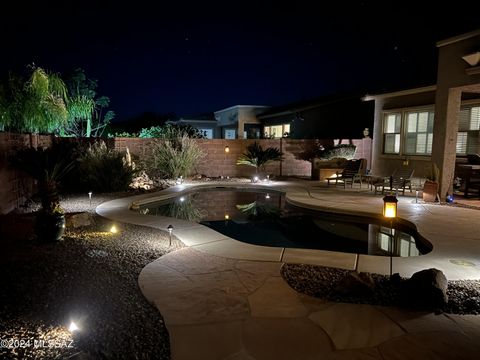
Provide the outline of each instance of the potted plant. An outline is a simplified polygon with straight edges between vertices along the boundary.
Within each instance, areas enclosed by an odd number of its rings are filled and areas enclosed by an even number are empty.
[[[47,242],[58,241],[62,238],[65,228],[65,220],[64,211],[60,205],[58,190],[57,186],[60,179],[73,168],[73,164],[67,159],[53,149],[36,149],[31,148],[19,150],[12,159],[12,164],[17,168],[36,180],[38,188],[38,192],[41,199],[42,208],[37,214],[35,222],[35,232],[39,240]]]
[[[423,187],[422,195],[425,202],[435,202],[437,198],[438,194],[439,182],[439,174],[440,172],[438,167],[435,163],[431,163],[426,172],[426,180]]]

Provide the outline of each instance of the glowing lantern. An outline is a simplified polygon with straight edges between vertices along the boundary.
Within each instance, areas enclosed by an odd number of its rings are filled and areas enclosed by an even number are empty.
[[[393,195],[386,195],[383,199],[384,204],[383,209],[383,216],[387,218],[396,218],[397,214],[397,205],[398,201],[396,197]]]

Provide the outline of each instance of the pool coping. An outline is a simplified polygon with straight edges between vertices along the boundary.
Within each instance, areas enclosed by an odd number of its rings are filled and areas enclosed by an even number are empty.
[[[159,192],[128,197],[105,202],[95,209],[98,214],[114,221],[123,222],[152,227],[165,231],[168,225],[172,225],[174,229],[173,234],[186,245],[196,250],[223,257],[244,260],[321,265],[345,269],[385,274],[389,273],[389,257],[337,252],[332,251],[286,248],[276,248],[247,244],[228,237],[200,224],[162,216],[147,216],[133,212],[130,208],[149,202],[165,199],[206,187],[244,188],[283,191],[289,203],[305,208],[343,214],[377,217],[383,203],[381,198],[373,196],[363,196],[359,193],[338,191],[316,187],[315,183],[277,182],[257,184],[243,183],[219,182],[215,183],[189,183],[168,188]],[[411,198],[399,197],[399,218],[415,225],[419,234],[433,244],[433,250],[426,255],[405,258],[393,257],[393,272],[398,272],[402,276],[411,276],[414,272],[427,268],[434,267],[443,271],[449,280],[472,279],[480,279],[480,225],[477,220],[479,214],[477,210],[425,204],[412,203]],[[458,260],[466,264],[470,262],[474,266],[464,266],[451,262]]]

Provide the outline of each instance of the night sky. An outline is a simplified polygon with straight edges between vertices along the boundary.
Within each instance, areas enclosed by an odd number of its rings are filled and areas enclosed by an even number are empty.
[[[175,113],[179,116],[189,117],[239,104],[280,105],[324,95],[353,91],[372,93],[435,84],[437,54],[436,41],[480,28],[479,7],[475,1],[433,2],[434,8],[424,5],[419,1],[357,1],[353,2],[331,1],[290,1],[288,6],[275,1],[226,1],[220,2],[198,1],[194,2],[182,1],[129,1],[122,4],[116,1],[98,3],[87,1],[65,1],[58,3],[49,1],[17,2],[6,9],[2,2],[0,73],[4,76],[9,70],[24,71],[27,64],[32,63],[52,71],[66,73],[78,67],[85,69],[88,76],[99,80],[99,94],[111,97],[111,109],[117,113],[117,120],[124,120],[144,112]]]

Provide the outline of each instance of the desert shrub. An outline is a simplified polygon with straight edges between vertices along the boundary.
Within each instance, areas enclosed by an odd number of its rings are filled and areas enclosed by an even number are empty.
[[[330,149],[326,149],[321,158],[325,160],[329,160],[337,158],[343,158],[349,160],[354,159],[356,151],[356,146],[352,144],[339,144]]]
[[[109,131],[108,136],[108,138],[121,137],[131,138],[138,137],[138,133],[132,132],[132,133],[125,131],[121,132],[117,132],[111,133]]]
[[[117,191],[127,190],[132,180],[135,170],[134,166],[128,163],[127,156],[112,149],[108,149],[105,143],[102,141],[88,147],[86,151],[80,159],[80,170],[84,183],[89,189],[102,192]]]
[[[145,165],[150,176],[156,177],[173,178],[177,178],[180,176],[186,176],[191,173],[195,165],[195,163],[203,158],[205,154],[199,147],[194,140],[185,135],[169,140],[157,140],[153,143],[152,156],[146,161]]]
[[[204,138],[204,136],[199,130],[195,128],[190,125],[175,125],[168,124],[161,126],[153,126],[149,128],[144,128],[140,130],[139,137],[142,138],[150,138],[173,139],[180,138],[184,136],[191,138]]]

